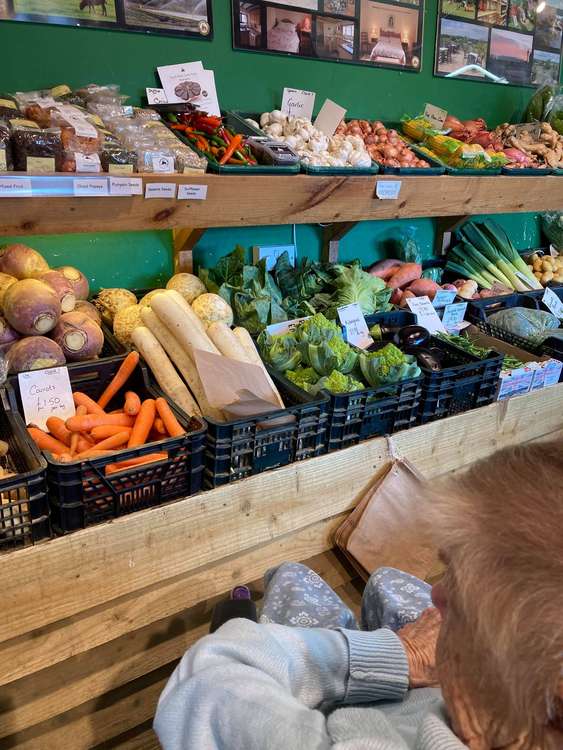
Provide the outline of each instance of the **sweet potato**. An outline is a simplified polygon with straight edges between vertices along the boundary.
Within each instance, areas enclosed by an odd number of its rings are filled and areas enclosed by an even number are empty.
[[[387,280],[405,264],[397,259],[390,258],[377,262],[369,268],[369,273],[374,276]]]
[[[406,286],[417,279],[420,279],[422,272],[422,268],[421,264],[415,263],[406,263],[396,271],[387,282],[387,286],[392,289],[402,288]]]
[[[413,292],[417,296],[427,296],[432,300],[440,287],[434,280],[419,278],[412,282],[407,288],[407,290]]]

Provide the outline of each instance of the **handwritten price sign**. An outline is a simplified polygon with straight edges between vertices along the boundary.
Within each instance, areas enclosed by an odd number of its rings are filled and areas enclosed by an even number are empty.
[[[75,408],[67,367],[56,367],[42,370],[37,370],[18,374],[19,386],[26,424],[46,429],[46,422],[49,417],[56,416],[64,420],[75,415]]]

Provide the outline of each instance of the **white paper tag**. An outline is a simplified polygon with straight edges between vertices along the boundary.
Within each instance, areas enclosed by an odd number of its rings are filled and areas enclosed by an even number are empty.
[[[28,178],[0,178],[0,197],[30,197],[32,194],[32,181]]]
[[[161,88],[146,88],[146,92],[147,100],[149,105],[160,104],[166,104],[167,100],[165,91]]]
[[[158,173],[174,173],[175,162],[174,157],[170,156],[166,156],[152,155],[152,162],[153,172]]]
[[[299,318],[281,322],[280,323],[272,324],[266,327],[266,331],[271,335],[279,335],[287,333],[293,330],[299,326],[303,321],[307,320],[310,316]]]
[[[207,185],[187,184],[180,184],[178,187],[178,194],[177,196],[178,200],[206,200],[208,187]]]
[[[347,110],[337,104],[329,99],[326,99],[313,125],[328,137],[333,136],[340,123],[344,118]]]
[[[563,303],[555,293],[548,287],[546,287],[542,299],[542,301],[550,311],[554,315],[559,318],[563,318]]]
[[[435,295],[432,301],[434,308],[441,308],[452,304],[457,294],[457,291],[445,290],[438,290]]]
[[[67,367],[56,367],[20,373],[18,379],[26,425],[34,425],[46,430],[46,421],[49,417],[56,416],[64,420],[75,415],[75,409],[68,371]]]
[[[121,196],[143,195],[143,187],[142,178],[115,177],[111,176],[109,179],[110,191],[110,195]]]
[[[397,199],[400,193],[402,182],[393,180],[379,181],[376,182],[376,196],[380,199]]]
[[[220,116],[220,109],[216,89],[214,74],[213,70],[204,70],[201,61],[158,67],[157,69],[168,103],[180,103],[189,102],[211,115]]]
[[[446,330],[430,300],[427,296],[407,298],[407,303],[410,309],[417,317],[417,322],[431,333],[441,332],[446,334]]]
[[[497,396],[497,400],[505,400],[510,397],[522,395],[528,393],[531,387],[534,376],[534,372],[530,367],[526,367],[508,371],[501,371],[500,376],[500,388]]]
[[[97,153],[91,154],[75,153],[76,172],[85,172],[98,173],[102,172],[100,159]]]
[[[558,384],[562,369],[563,369],[563,363],[555,359],[550,359],[541,363],[545,371],[544,376],[544,387],[549,387]]]
[[[162,198],[172,199],[176,197],[176,183],[145,183],[145,199]]]
[[[531,290],[534,288],[531,281],[527,275],[519,271],[514,271],[515,275]]]
[[[108,183],[107,178],[100,179],[92,178],[86,178],[82,179],[73,179],[73,189],[74,195],[78,197],[105,196],[109,196]]]
[[[337,308],[338,317],[345,330],[345,338],[348,343],[363,349],[368,348],[373,342],[373,338],[370,336],[368,327],[363,313],[358,303],[352,303]]]
[[[551,257],[558,257],[559,254],[557,250],[553,244],[550,244],[549,249],[549,253]]]
[[[458,332],[461,330],[460,325],[464,320],[464,316],[467,308],[467,302],[459,302],[461,303],[450,304],[446,305],[442,319],[442,323],[448,332]]]
[[[445,121],[447,117],[447,110],[442,109],[435,106],[427,102],[424,112],[424,117],[431,122],[432,125],[438,130],[442,130]]]
[[[310,91],[291,88],[284,88],[282,100],[281,111],[291,116],[303,117],[312,120],[316,94]]]
[[[98,132],[95,127],[88,122],[87,121],[81,111],[72,105],[57,105],[56,109],[74,130],[77,136],[87,138],[98,138]]]

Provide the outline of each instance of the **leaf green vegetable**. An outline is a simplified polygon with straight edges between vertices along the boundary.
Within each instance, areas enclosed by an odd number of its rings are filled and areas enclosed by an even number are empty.
[[[308,392],[310,387],[316,384],[319,379],[318,375],[313,368],[309,367],[306,368],[302,367],[297,367],[296,369],[284,371],[285,377],[297,386]]]
[[[469,353],[482,359],[486,358],[490,354],[490,350],[476,344],[464,335],[446,334],[440,332],[435,335],[442,340],[447,342]],[[524,362],[510,355],[505,355],[503,361],[502,370],[518,369],[525,366]]]
[[[385,310],[390,309],[389,301],[393,290],[387,288],[385,281],[364,271],[357,265],[350,266],[336,265],[332,269],[335,277],[334,282],[335,290],[332,297],[332,303],[335,308],[353,303],[358,303],[364,315],[371,315],[377,310]]]
[[[327,319],[323,313],[317,313],[301,323],[293,332],[295,337],[298,342],[316,344],[326,341],[334,337],[343,338],[341,328],[333,321]]]
[[[330,374],[333,370],[337,370],[344,374],[350,373],[356,364],[358,357],[358,352],[346,343],[341,337],[333,336],[333,337],[321,342],[317,344],[309,343],[303,343],[300,348],[303,359],[305,363],[313,367],[319,375],[326,376]]]
[[[260,353],[264,361],[272,366],[276,369],[282,371],[295,369],[300,363],[302,358],[296,340],[292,334],[271,335],[264,331],[258,337],[257,342]]]
[[[391,343],[374,352],[363,352],[359,358],[362,375],[371,386],[376,387],[406,379],[421,376],[421,371],[414,356],[405,354],[393,344]]]
[[[365,389],[364,384],[352,376],[344,374],[334,369],[328,376],[321,377],[316,384],[309,386],[309,392],[316,396],[320,390],[326,390],[332,393],[347,393]]]

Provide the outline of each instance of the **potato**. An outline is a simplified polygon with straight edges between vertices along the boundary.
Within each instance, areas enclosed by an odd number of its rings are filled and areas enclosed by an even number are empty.
[[[534,271],[534,275],[538,280],[541,279],[542,274],[541,271]]]
[[[533,260],[533,266],[532,266],[534,271],[541,271],[542,269],[542,263],[541,259],[537,258]]]
[[[547,258],[544,258],[541,263],[541,270],[545,272],[553,271],[552,270],[552,264],[551,259]]]
[[[540,280],[542,284],[546,284],[554,278],[554,273],[550,270],[548,270],[543,273]]]

